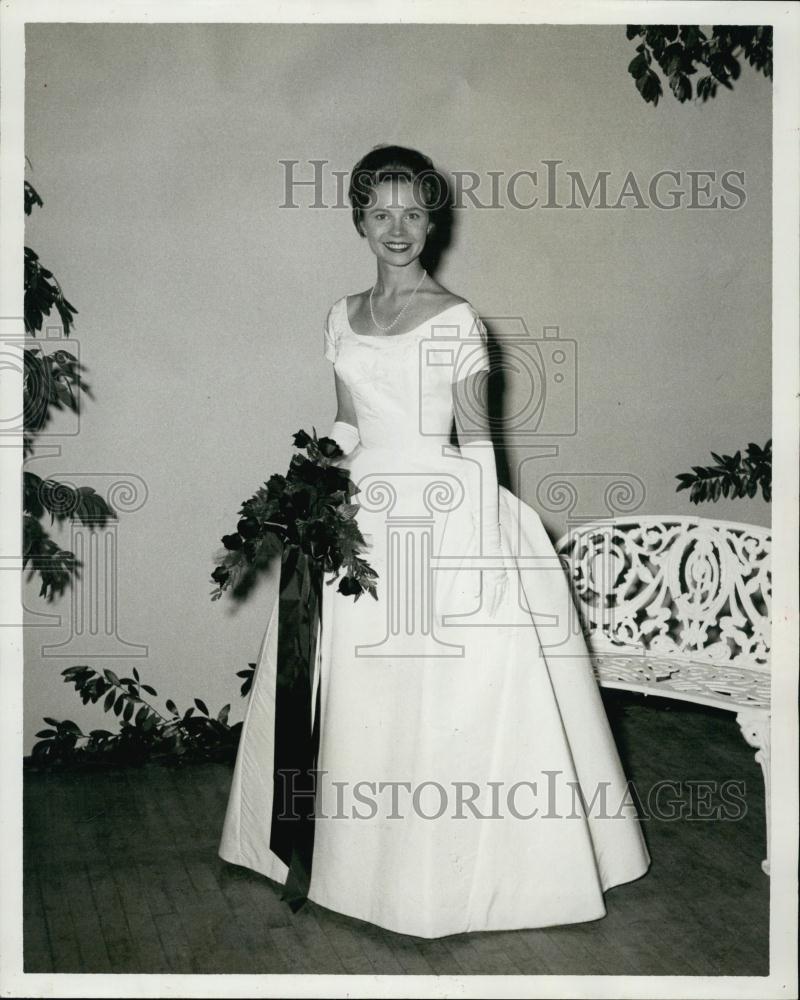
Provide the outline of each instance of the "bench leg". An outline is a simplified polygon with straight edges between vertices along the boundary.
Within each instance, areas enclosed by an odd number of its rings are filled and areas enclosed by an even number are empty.
[[[766,835],[767,855],[761,865],[762,869],[768,876],[770,872],[769,861],[771,795],[770,754],[770,717],[768,712],[761,710],[743,710],[737,714],[737,721],[746,742],[752,747],[756,748],[755,760],[761,767],[764,779],[765,793]]]

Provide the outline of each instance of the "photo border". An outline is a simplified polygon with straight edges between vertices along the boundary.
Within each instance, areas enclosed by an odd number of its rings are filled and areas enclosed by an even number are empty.
[[[382,23],[523,24],[752,23],[774,25],[773,137],[772,408],[774,468],[772,515],[774,596],[772,670],[772,815],[769,977],[621,976],[444,976],[69,974],[27,974],[22,971],[22,628],[0,628],[0,754],[2,807],[0,811],[4,867],[3,904],[0,914],[0,992],[3,996],[130,997],[392,996],[705,997],[797,997],[797,837],[798,833],[797,698],[798,628],[797,517],[800,416],[798,366],[798,176],[798,52],[800,48],[800,8],[772,2],[543,2],[415,0],[376,4],[333,0],[324,6],[304,0],[289,4],[209,0],[203,3],[83,0],[4,0],[0,5],[0,131],[3,141],[0,177],[0,317],[22,317],[24,216],[20,192],[24,176],[24,28],[28,22],[126,23]],[[0,514],[0,558],[20,555],[21,515],[20,478],[21,440],[8,439],[0,449],[0,480],[5,486]],[[19,576],[0,573],[0,601],[22,618]],[[4,372],[0,389],[21,406],[21,381]]]

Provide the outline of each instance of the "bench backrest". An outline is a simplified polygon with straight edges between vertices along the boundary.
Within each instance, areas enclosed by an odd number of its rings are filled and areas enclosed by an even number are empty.
[[[593,651],[620,651],[621,646],[688,660],[727,663],[764,669],[769,666],[771,593],[770,531],[757,526],[690,516],[641,516],[608,518],[571,528],[555,547],[568,576],[584,633]]]

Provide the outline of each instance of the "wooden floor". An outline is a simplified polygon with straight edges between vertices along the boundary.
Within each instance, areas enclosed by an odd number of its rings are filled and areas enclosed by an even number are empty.
[[[538,930],[462,934],[431,940],[395,934],[308,903],[296,916],[279,899],[280,887],[251,871],[224,863],[216,854],[232,767],[214,763],[175,769],[154,765],[89,774],[25,774],[25,972],[427,974],[496,974],[767,975],[769,881],[758,865],[764,854],[764,803],[761,773],[730,714],[604,691],[604,697],[628,775],[643,798],[658,780],[742,780],[746,788],[747,814],[739,821],[647,820],[642,824],[654,864],[644,878],[606,893],[607,917],[593,922]]]

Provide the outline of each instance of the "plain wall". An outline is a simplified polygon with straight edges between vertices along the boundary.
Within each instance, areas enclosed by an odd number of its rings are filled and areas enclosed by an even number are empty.
[[[44,715],[74,719],[87,731],[105,719],[99,706],[85,707],[60,677],[61,669],[82,662],[128,674],[133,666],[166,697],[186,706],[198,695],[214,710],[231,701],[233,722],[244,714],[236,672],[255,660],[274,598],[275,578],[266,580],[245,606],[210,602],[212,559],[222,534],[232,530],[239,505],[274,471],[284,471],[292,453],[291,436],[299,428],[327,430],[335,413],[332,370],[322,353],[322,325],[329,305],[341,295],[370,286],[374,260],[352,227],[348,209],[313,209],[301,188],[298,209],[284,209],[284,160],[297,159],[306,178],[315,157],[343,172],[377,142],[396,142],[421,148],[444,170],[539,170],[551,158],[588,178],[607,169],[613,201],[629,169],[645,185],[658,170],[744,170],[747,201],[739,210],[623,210],[463,209],[437,278],[489,317],[522,316],[534,336],[550,324],[578,345],[578,433],[537,443],[558,444],[558,455],[517,467],[532,451],[518,442],[504,456],[514,491],[539,511],[554,541],[566,527],[567,512],[548,510],[538,486],[552,473],[602,484],[607,473],[636,476],[645,488],[640,513],[690,514],[770,525],[770,507],[759,498],[698,506],[676,491],[676,474],[770,437],[770,211],[771,85],[746,65],[736,86],[708,103],[680,105],[668,93],[656,109],[642,101],[626,68],[635,51],[622,26],[270,25],[63,25],[28,26],[26,140],[30,179],[46,203],[30,218],[26,242],[38,252],[78,309],[75,334],[93,391],[76,436],[41,439],[62,452],[27,464],[37,474],[107,485],[110,474],[131,474],[146,483],[147,500],[122,518],[118,530],[118,629],[123,640],[148,646],[144,659],[43,658],[39,647],[68,637],[69,626],[26,630],[26,753]],[[29,612],[70,616],[69,595],[48,606],[33,581],[24,592]],[[71,532],[53,527],[52,535],[69,549]]]

